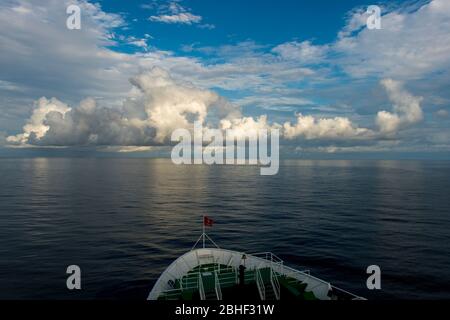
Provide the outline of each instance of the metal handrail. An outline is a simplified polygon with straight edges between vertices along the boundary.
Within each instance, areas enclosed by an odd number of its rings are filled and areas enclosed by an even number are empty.
[[[306,274],[310,275],[311,271],[310,273],[310,270],[303,270],[300,272],[302,272]]]
[[[203,281],[200,273],[198,279],[198,283],[200,298],[201,300],[205,300],[206,299],[203,283]]]
[[[323,284],[331,285],[330,284],[330,283],[323,280],[314,276],[309,274],[302,271],[297,270],[290,267],[285,266],[284,269],[284,273],[285,275],[296,274],[300,274],[306,276],[319,282]]]
[[[285,267],[285,273],[288,277],[294,274],[300,274],[304,276],[306,276],[319,282],[327,285],[331,288],[346,294],[352,297],[356,300],[366,300],[364,297],[358,296],[352,293],[338,287],[331,285],[330,283],[323,280],[314,276],[309,273],[309,270],[301,271],[289,267]],[[318,285],[310,287],[308,287],[308,290],[313,291],[311,290],[315,289],[319,284]]]
[[[271,269],[270,280],[277,300],[280,300],[280,286],[277,275],[275,273],[273,269]]]
[[[215,277],[215,287],[216,295],[218,300],[222,300],[222,294],[220,286],[220,282],[219,281],[217,272],[214,273]]]
[[[236,284],[237,278],[237,274],[235,270],[229,272],[223,273],[220,274],[219,282],[220,282],[223,284]]]
[[[256,269],[255,274],[257,276],[255,276],[259,293],[261,298],[261,300],[265,300],[265,288],[264,283],[262,279],[262,277],[259,271],[259,269]]]
[[[353,300],[366,300],[366,298],[359,296],[345,290],[335,286],[331,285],[331,288],[346,294],[353,297],[352,301]]]
[[[182,289],[180,288],[175,289],[165,290],[166,291],[162,292],[165,296],[167,301],[167,299],[168,297],[175,296],[175,297],[179,295],[181,292],[182,294]]]
[[[197,289],[198,287],[198,279],[183,277],[180,282],[181,289],[185,290],[186,289]]]
[[[258,253],[253,253],[249,255],[251,255],[259,258],[264,257],[264,259],[275,263],[282,264],[283,264],[283,260],[276,255],[271,252],[260,252]]]

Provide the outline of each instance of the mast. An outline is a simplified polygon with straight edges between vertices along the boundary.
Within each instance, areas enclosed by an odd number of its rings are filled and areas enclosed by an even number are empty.
[[[206,228],[204,227],[208,226],[210,227],[212,226],[214,221],[210,218],[207,216],[203,215],[202,228],[202,233],[195,243],[191,250],[192,250],[197,246],[200,241],[202,241],[202,247],[205,248],[206,246],[206,239],[208,239],[215,247],[219,248],[215,242],[206,234]]]
[[[203,248],[205,248],[205,217],[203,214],[202,225],[202,232],[203,244]]]

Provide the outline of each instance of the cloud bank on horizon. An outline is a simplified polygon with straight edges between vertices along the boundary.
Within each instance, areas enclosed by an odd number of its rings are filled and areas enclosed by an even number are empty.
[[[145,147],[169,145],[171,133],[178,128],[192,129],[194,121],[199,120],[208,128],[234,129],[244,133],[258,128],[279,128],[283,145],[299,147],[295,150],[323,152],[354,151],[450,151],[450,132],[448,124],[450,70],[450,2],[443,0],[424,1],[383,7],[382,30],[370,30],[365,27],[367,16],[364,8],[358,7],[347,13],[344,27],[337,31],[335,41],[316,44],[310,39],[291,39],[275,45],[261,44],[251,40],[212,46],[195,43],[180,46],[180,50],[175,52],[149,44],[157,35],[145,33],[133,35],[126,31],[132,28],[132,18],[121,12],[107,12],[99,5],[84,0],[64,2],[54,0],[38,1],[13,0],[0,5],[0,64],[2,71],[0,79],[0,144],[6,147],[90,146],[115,151],[143,151]],[[196,24],[202,32],[214,32],[215,28],[202,27],[205,18],[184,5],[182,1],[157,2],[142,5],[144,11],[152,10],[145,22],[193,28]],[[83,29],[76,31],[65,29],[65,8],[69,2],[79,4],[83,14]],[[132,46],[135,50],[123,50]]]

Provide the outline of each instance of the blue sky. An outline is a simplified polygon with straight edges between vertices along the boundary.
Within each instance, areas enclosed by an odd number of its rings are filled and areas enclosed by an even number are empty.
[[[0,80],[0,155],[27,149],[58,153],[61,148],[94,152],[136,151],[141,154],[162,153],[170,147],[170,132],[179,127],[191,128],[194,117],[210,127],[250,130],[256,127],[276,128],[281,131],[283,153],[290,156],[313,154],[324,158],[341,154],[361,157],[365,154],[401,154],[444,155],[450,152],[449,108],[450,94],[450,5],[446,0],[418,1],[379,1],[371,3],[353,0],[343,1],[212,1],[188,0],[166,1],[60,1],[54,0],[36,1],[8,0],[0,5],[1,73]],[[81,30],[68,30],[66,9],[71,3],[81,8]],[[368,5],[380,6],[382,29],[376,30],[367,29]]]
[[[106,11],[119,12],[124,12],[130,21],[130,29],[125,34],[143,37],[146,33],[154,36],[153,45],[168,50],[178,51],[183,44],[197,43],[202,46],[217,46],[225,44],[245,41],[250,39],[258,43],[275,44],[295,39],[304,40],[314,39],[319,44],[330,42],[334,40],[338,32],[345,24],[344,17],[352,9],[365,3],[360,1],[300,1],[284,0],[275,2],[266,0],[256,2],[235,0],[225,1],[210,1],[193,0],[181,2],[183,6],[203,18],[202,24],[215,25],[213,30],[200,28],[194,25],[188,28],[184,25],[176,24],[148,23],[148,16],[158,14],[157,4],[154,8],[145,9],[147,4],[137,1],[101,1],[102,6]]]

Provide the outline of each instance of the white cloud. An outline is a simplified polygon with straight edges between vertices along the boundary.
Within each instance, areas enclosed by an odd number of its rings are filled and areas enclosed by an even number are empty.
[[[382,30],[370,30],[365,27],[367,16],[363,10],[354,11],[345,28],[340,32],[338,41],[333,45],[333,51],[337,53],[342,57],[335,61],[348,73],[355,77],[381,76],[408,80],[421,77],[450,66],[450,13],[450,2],[446,0],[433,0],[419,7],[415,6],[410,8],[383,8],[382,23]]]
[[[144,34],[146,35],[142,38],[140,38],[132,36],[124,37],[126,36],[119,36],[118,38],[125,43],[144,49],[144,51],[148,51],[150,48],[149,44],[148,46],[148,41],[154,38],[150,35],[148,34]]]
[[[83,100],[79,106],[72,108],[56,99],[41,98],[37,101],[32,115],[23,129],[22,133],[5,138],[9,145],[74,146],[92,145],[97,146],[123,146],[131,148],[111,148],[105,151],[144,151],[141,146],[167,145],[171,134],[175,129],[182,128],[192,129],[194,121],[198,120],[209,127],[216,127],[222,130],[232,129],[237,136],[247,136],[249,132],[255,132],[261,129],[280,129],[282,137],[287,140],[326,141],[373,141],[398,132],[402,128],[421,121],[423,116],[420,104],[421,98],[414,96],[402,88],[402,83],[387,78],[381,82],[393,106],[393,112],[381,111],[377,114],[376,121],[380,131],[360,127],[346,117],[320,117],[298,114],[295,123],[288,121],[282,124],[270,123],[266,115],[255,117],[243,117],[237,108],[213,92],[195,87],[190,84],[174,80],[167,71],[159,68],[154,69],[140,74],[130,80],[134,88],[125,100],[120,110],[97,105],[96,101],[92,99]]]
[[[435,0],[416,11],[392,10],[383,16],[383,30],[365,30],[365,14],[357,10],[353,12],[346,27],[342,29],[336,42],[325,45],[315,45],[310,41],[288,41],[272,48],[249,41],[213,48],[195,48],[212,59],[177,56],[171,52],[157,50],[147,45],[148,38],[131,37],[121,40],[114,35],[114,29],[125,25],[123,17],[103,12],[99,5],[93,5],[85,1],[78,1],[83,8],[83,33],[65,29],[65,3],[57,0],[35,1],[16,0],[0,4],[0,39],[2,46],[0,53],[0,67],[2,71],[0,86],[2,92],[0,128],[12,127],[10,119],[16,119],[19,129],[24,119],[29,118],[26,127],[17,136],[15,131],[9,133],[9,143],[48,145],[115,145],[139,147],[165,143],[168,133],[175,127],[191,126],[193,118],[198,118],[220,127],[229,125],[239,128],[259,126],[274,126],[266,116],[241,117],[238,108],[208,89],[217,88],[238,92],[236,102],[242,106],[257,106],[268,109],[279,107],[297,107],[314,102],[314,96],[321,98],[321,88],[315,88],[314,83],[341,84],[326,65],[341,68],[360,82],[368,78],[388,77],[408,82],[408,89],[412,81],[426,79],[429,74],[448,71],[450,64],[449,25],[450,7],[446,1]],[[334,117],[343,112],[333,112],[330,117],[304,114],[280,125],[286,139],[355,141],[383,139],[421,121],[423,117],[420,98],[403,90],[401,81],[383,80],[383,85],[393,106],[393,110],[381,111],[375,117],[375,128],[371,128],[374,117],[366,117],[371,123],[361,124],[356,114]],[[186,15],[184,23],[200,23],[200,19],[174,1],[154,17]],[[146,49],[146,53],[126,54],[112,51],[118,40]],[[58,99],[39,100],[32,111],[24,99],[34,100],[40,96],[54,97]],[[141,70],[151,69],[156,66],[165,69],[167,73],[160,70],[134,76]],[[51,110],[53,105],[64,106],[70,110]],[[308,86],[310,95],[306,96],[303,89]],[[131,92],[128,80],[131,76],[133,85]],[[94,97],[83,101],[79,106],[77,102],[86,97]],[[344,111],[348,113],[355,111],[350,107]],[[333,102],[339,92],[329,99]]]
[[[449,116],[449,112],[448,111],[444,109],[441,109],[436,112],[436,113],[439,117],[446,118]]]
[[[206,24],[202,24],[198,26],[201,29],[205,29],[212,30],[216,28],[217,27],[213,24],[207,23]]]
[[[390,79],[384,79],[380,82],[387,94],[390,102],[392,103],[393,112],[383,111],[378,111],[375,121],[379,129],[379,133],[367,128],[361,128],[346,117],[324,118],[317,118],[313,116],[305,116],[300,113],[297,117],[297,121],[293,126],[289,121],[283,125],[284,131],[284,136],[288,139],[293,139],[298,137],[302,137],[308,140],[315,139],[366,139],[381,138],[385,135],[392,135],[398,132],[402,128],[415,124],[423,120],[423,112],[421,106],[422,97],[415,97],[403,88],[403,83]]]
[[[277,46],[272,49],[272,53],[273,52],[277,54],[284,59],[291,60],[296,60],[298,63],[303,64],[322,62],[328,49],[328,46],[318,46],[312,45],[310,41],[306,41],[300,42],[293,41],[293,42],[284,43]]]
[[[110,152],[127,153],[144,152],[148,152],[153,150],[158,147],[148,146],[107,146],[102,148],[98,148],[97,150],[101,152]]]
[[[381,111],[377,113],[376,122],[376,123],[380,129],[381,132],[386,133],[395,133],[398,129],[400,125],[401,122],[400,117],[396,114],[391,113],[386,111]]]
[[[172,24],[187,24],[191,25],[192,24],[198,23],[202,20],[202,16],[194,15],[188,12],[184,12],[178,14],[172,15],[168,15],[150,16],[149,20],[157,22],[160,22]]]
[[[293,126],[290,122],[286,122],[283,126],[284,137],[288,139],[293,139],[299,137],[305,138],[306,140],[321,139],[348,139],[369,138],[374,135],[370,129],[360,128],[356,125],[352,123],[350,119],[344,117],[326,118],[316,118],[310,115],[306,116],[299,114],[297,117],[297,121]]]
[[[0,80],[0,90],[15,91],[23,91],[23,88],[13,83],[8,81]]]
[[[408,126],[422,121],[423,117],[423,112],[420,104],[422,100],[422,97],[417,97],[410,94],[410,93],[403,89],[403,85],[401,82],[390,79],[383,79],[381,82],[387,93],[390,100],[393,104],[394,113],[383,111],[378,112],[376,122],[382,133],[391,134],[397,132],[401,126]]]
[[[94,5],[84,1],[75,2],[80,6],[83,13],[82,30],[67,30],[66,25],[66,2],[57,0],[37,1],[16,0],[0,4],[0,39],[2,46],[0,53],[0,68],[2,72],[2,80],[29,88],[26,92],[35,99],[36,92],[46,95],[56,95],[70,99],[77,99],[81,95],[91,95],[113,98],[126,92],[127,85],[126,75],[130,73],[125,63],[131,59],[128,55],[116,53],[104,47],[116,44],[111,36],[111,29],[125,24],[120,15],[103,13],[98,5]],[[112,76],[116,67],[126,76],[124,77]],[[26,7],[29,11],[13,10],[18,7]]]
[[[224,48],[218,48],[213,52],[214,58],[224,60],[224,63],[208,63],[197,58],[176,56],[169,52],[152,52],[139,58],[139,64],[145,67],[156,66],[169,70],[172,75],[176,77],[188,80],[201,87],[216,87],[228,90],[260,90],[264,88],[270,89],[282,87],[283,89],[289,82],[298,82],[318,75],[315,71],[310,68],[294,63],[296,62],[281,60],[271,54],[262,54],[257,51],[259,49],[252,43],[240,43],[234,46],[227,46]]]
[[[183,7],[177,2],[171,2],[167,5],[160,6],[159,10],[165,12],[164,14],[150,16],[149,19],[150,21],[166,23],[171,24],[186,24],[190,25],[192,24],[196,24],[202,21],[202,17],[198,15],[195,15],[189,12],[189,10]]]
[[[271,125],[268,123],[266,114],[256,118],[250,117],[244,117],[240,118],[224,119],[220,121],[220,129],[225,130],[232,130],[236,137],[244,137],[250,133],[256,133],[260,130],[276,128],[280,128],[278,124]]]
[[[299,147],[296,148],[296,151],[303,153],[333,153],[331,154],[340,153],[355,153],[370,152],[368,153],[377,152],[402,151],[413,151],[410,149],[408,149],[404,146],[400,145],[398,141],[386,140],[388,141],[374,141],[374,143],[369,145],[342,146],[335,145],[323,146]]]
[[[23,128],[23,133],[19,134],[15,136],[10,136],[6,139],[8,143],[15,145],[27,144],[30,139],[40,139],[45,136],[46,132],[48,131],[49,127],[46,123],[46,118],[49,113],[54,112],[58,113],[62,115],[71,110],[67,105],[54,98],[49,100],[43,97],[36,102],[32,115]]]
[[[133,94],[124,101],[123,106],[120,110],[97,105],[96,101],[90,98],[84,100],[76,107],[71,108],[55,98],[51,99],[42,98],[37,101],[32,115],[20,134],[7,137],[7,143],[14,145],[70,146],[88,145],[139,146],[146,146],[168,144],[171,133],[178,128],[192,128],[194,120],[205,122],[208,112],[214,113],[216,107],[222,111],[228,110],[228,114],[218,114],[221,118],[232,114],[239,115],[237,111],[227,106],[225,101],[213,92],[178,83],[170,77],[166,71],[158,68],[154,68],[149,71],[141,74],[131,79],[134,89]]]
[[[212,104],[218,101],[218,96],[213,92],[177,84],[173,79],[171,79],[168,73],[162,69],[154,68],[151,72],[145,73],[133,78],[131,81],[133,85],[140,89],[143,94],[143,100],[146,113],[148,117],[149,125],[157,129],[155,140],[162,143],[169,137],[174,130],[178,128],[188,128],[193,122],[194,118],[203,123],[207,115],[208,109]]]

